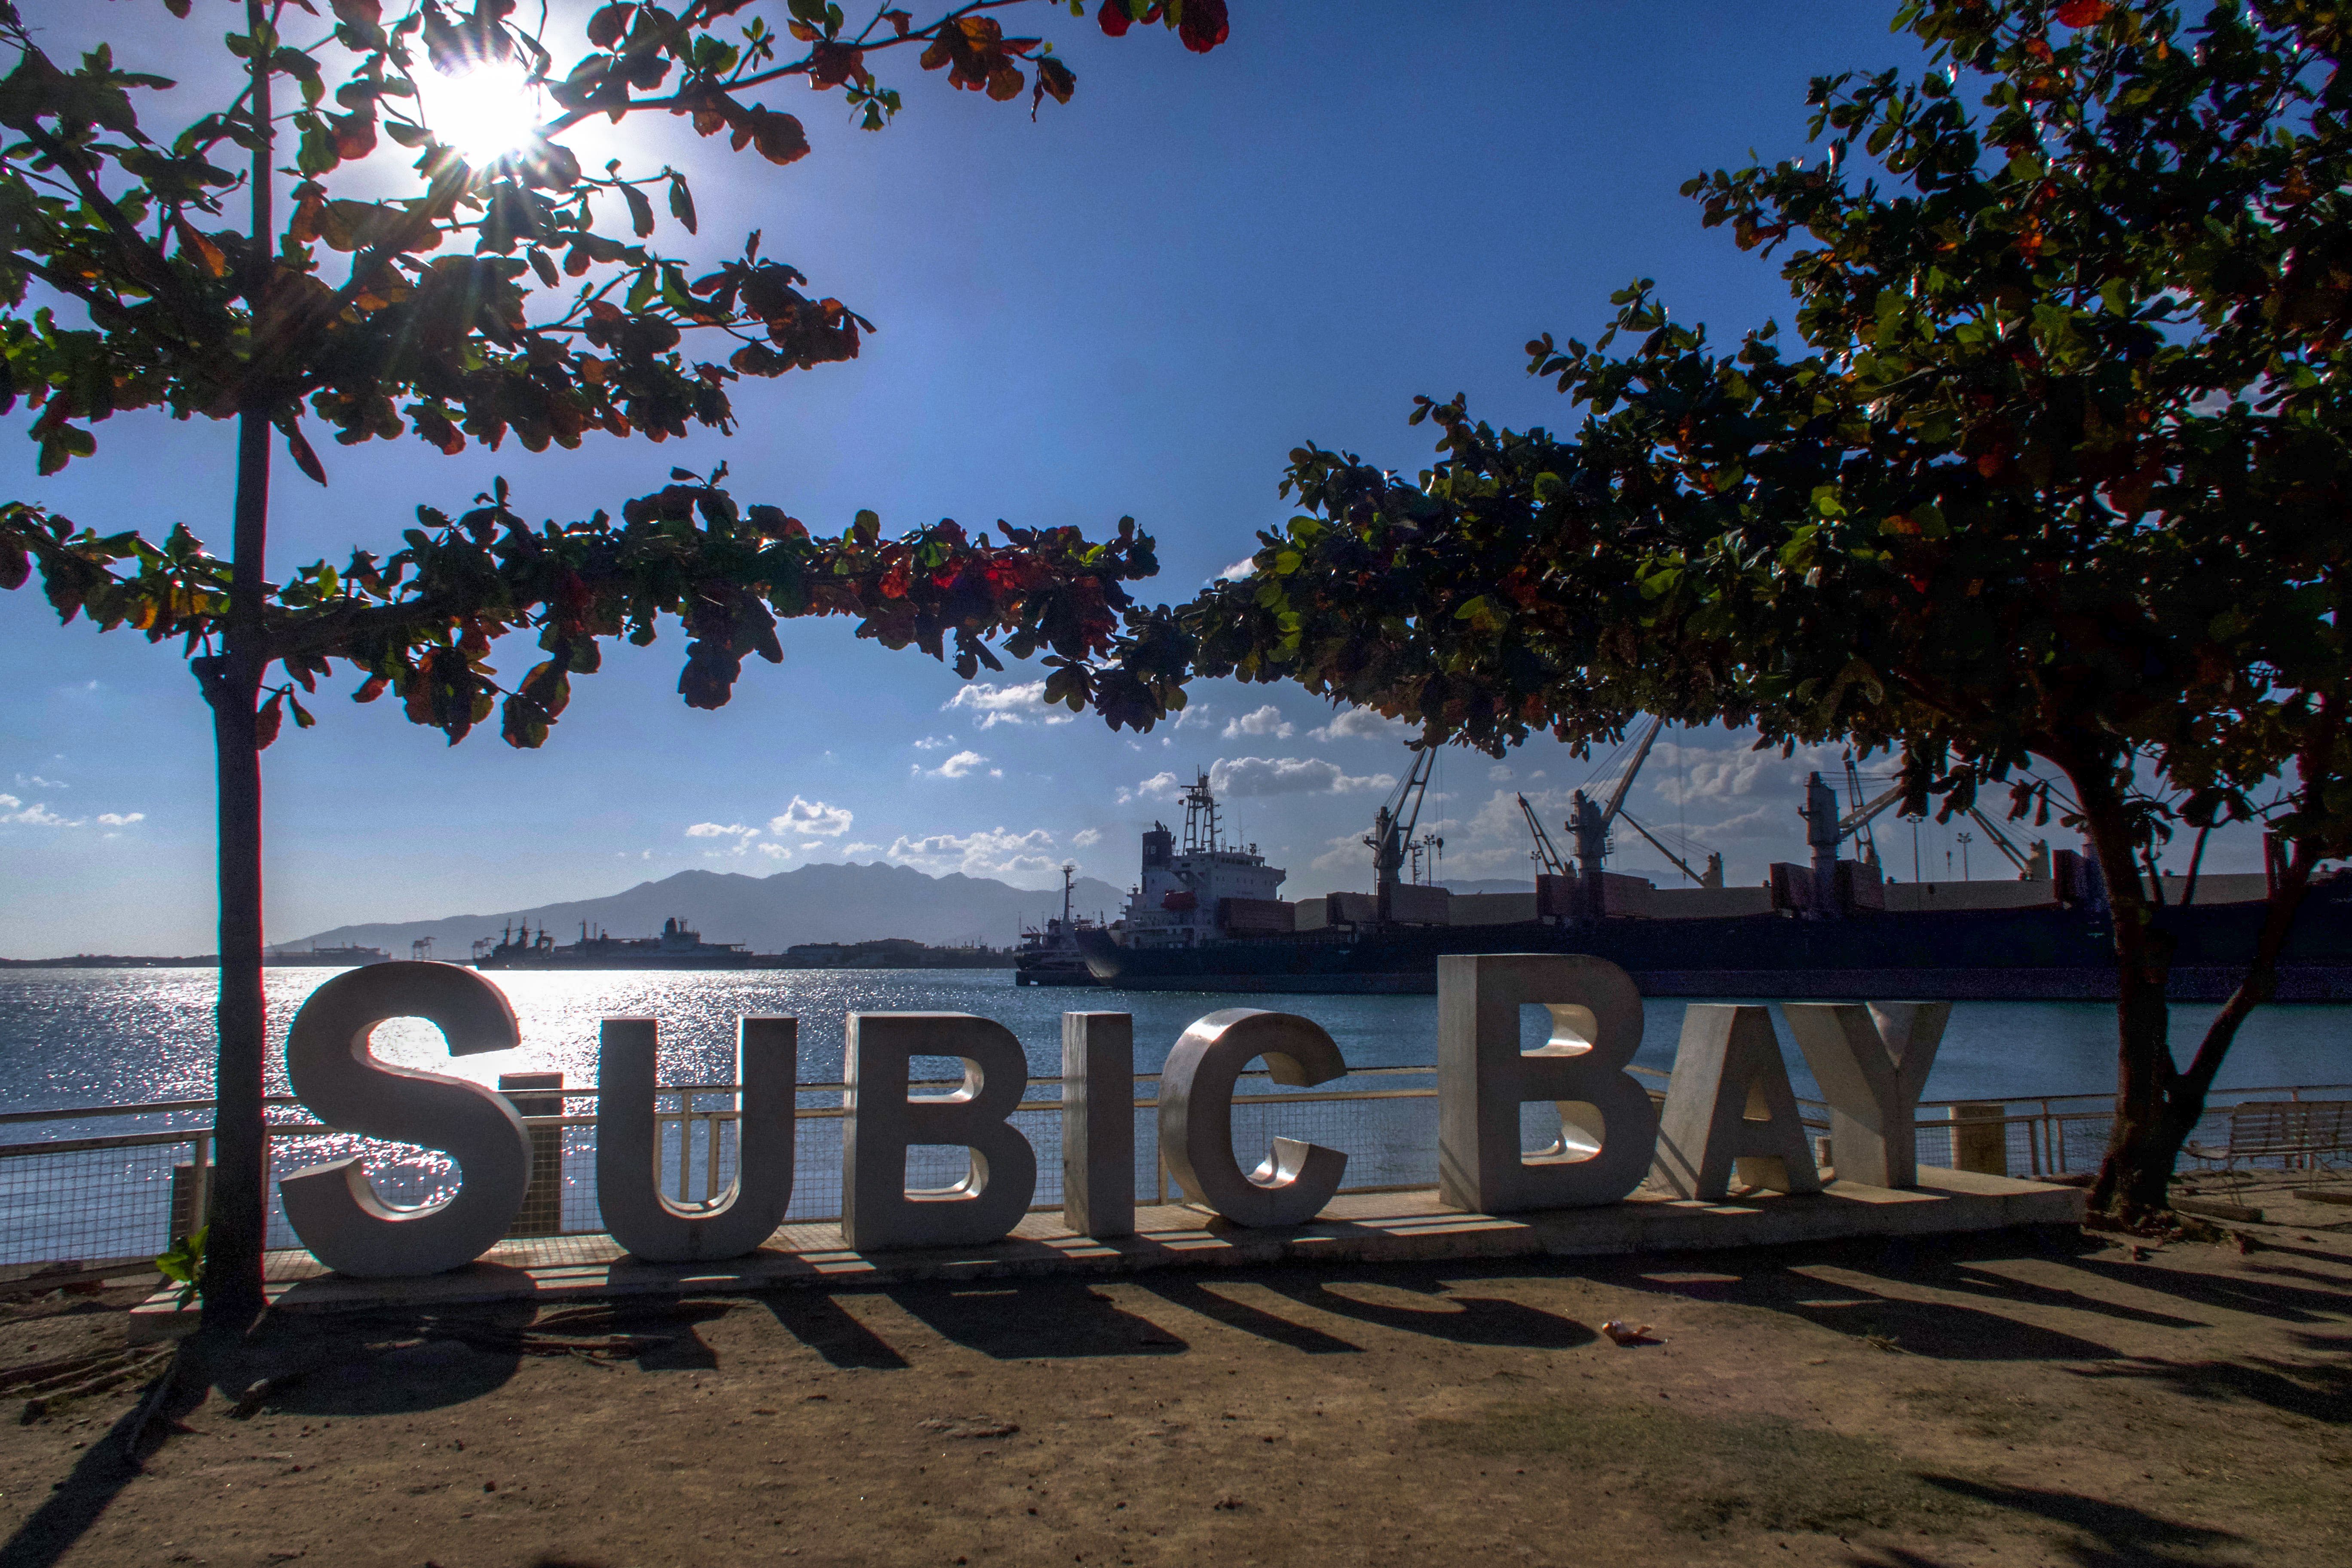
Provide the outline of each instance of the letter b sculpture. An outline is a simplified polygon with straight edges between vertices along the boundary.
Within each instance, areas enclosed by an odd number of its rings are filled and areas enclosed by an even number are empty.
[[[1033,1146],[1007,1119],[1019,1107],[1028,1080],[1025,1058],[1015,1037],[1001,1024],[967,1014],[851,1014],[847,1024],[842,1231],[853,1249],[984,1244],[1006,1235],[1020,1222],[1035,1191],[1036,1162]],[[966,1180],[946,1189],[910,1191],[906,1186],[908,1149],[915,1144],[959,1146],[970,1149],[971,1170]],[[917,1055],[960,1058],[966,1067],[962,1087],[946,1095],[909,1098],[909,1064]]]
[[[1643,1023],[1640,994],[1622,968],[1583,954],[1445,955],[1439,958],[1440,1195],[1445,1203],[1474,1212],[1496,1214],[1549,1207],[1593,1206],[1620,1201],[1643,1182],[1652,1162],[1659,1114],[1643,1087],[1622,1070],[1640,1045]],[[1563,1136],[1559,1152],[1530,1156],[1522,1151],[1520,1107],[1530,1100],[1556,1101],[1599,1146]],[[1531,1053],[1520,1050],[1521,1005],[1545,1005],[1554,1027],[1548,1043]],[[1579,1106],[1596,1111],[1601,1127],[1591,1129]]]

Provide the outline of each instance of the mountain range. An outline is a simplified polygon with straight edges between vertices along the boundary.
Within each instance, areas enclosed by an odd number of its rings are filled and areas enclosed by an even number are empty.
[[[601,898],[434,920],[342,925],[282,945],[296,947],[354,944],[379,947],[404,959],[415,941],[430,938],[437,958],[464,960],[477,939],[496,939],[504,928],[526,923],[548,929],[559,942],[577,940],[582,922],[616,937],[652,936],[673,915],[701,932],[707,942],[743,943],[757,952],[776,952],[797,943],[901,937],[940,945],[981,942],[998,948],[1014,944],[1021,928],[1061,913],[1060,889],[1030,889],[956,873],[934,878],[910,867],[880,863],[814,864],[764,877],[692,869]],[[1074,886],[1074,911],[1114,918],[1124,905],[1124,891],[1097,879],[1080,878]]]

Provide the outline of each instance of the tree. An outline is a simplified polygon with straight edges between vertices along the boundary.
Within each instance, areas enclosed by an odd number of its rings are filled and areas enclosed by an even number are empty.
[[[578,60],[559,75],[545,12],[535,30],[514,20],[515,0],[478,0],[468,14],[426,0],[331,0],[331,20],[307,0],[236,0],[239,90],[152,129],[178,106],[173,81],[121,68],[102,44],[69,69],[48,58],[10,0],[0,0],[0,27],[16,59],[0,91],[0,413],[26,403],[46,474],[96,452],[95,425],[134,409],[235,423],[237,458],[230,552],[214,554],[183,527],[153,542],[129,530],[81,530],[23,500],[0,505],[0,587],[39,579],[59,613],[181,643],[213,713],[217,760],[220,902],[216,1172],[203,1282],[206,1335],[241,1331],[260,1308],[264,1199],[260,752],[339,659],[360,669],[359,700],[396,692],[409,718],[460,739],[497,706],[509,743],[538,746],[608,636],[651,642],[661,616],[678,616],[690,637],[678,690],[695,707],[721,706],[748,653],[779,660],[777,616],[856,615],[861,634],[953,659],[963,676],[996,664],[989,639],[1064,667],[1099,654],[1152,550],[1128,521],[1109,542],[1007,527],[1001,545],[947,522],[888,542],[868,511],[835,540],[695,475],[581,522],[530,529],[501,484],[456,522],[426,508],[401,552],[269,577],[265,557],[273,443],[316,483],[328,477],[308,432],[330,428],[343,446],[412,435],[450,455],[472,446],[578,448],[590,435],[666,437],[732,426],[730,384],[856,357],[870,323],[747,237],[740,253],[701,274],[655,245],[656,195],[677,228],[696,233],[698,212],[683,172],[584,171],[561,138],[591,115],[667,114],[781,167],[811,152],[802,122],[750,95],[794,78],[841,96],[865,130],[883,129],[902,103],[876,70],[904,57],[995,101],[1069,100],[1076,76],[1042,38],[1006,36],[994,14],[1020,0],[964,0],[925,26],[890,7],[852,30],[839,5],[793,0],[745,19],[746,0],[689,0],[678,10],[620,0],[588,15]],[[1156,20],[1200,53],[1226,38],[1225,0],[1103,0],[1097,21],[1113,37]],[[545,657],[505,687],[487,658],[500,635],[530,629]],[[449,125],[488,108],[498,134],[461,139]],[[163,0],[184,22],[195,0]]]
[[[1895,16],[1934,62],[1926,73],[1817,79],[1811,130],[1828,155],[1701,175],[1684,187],[1747,250],[1784,251],[1797,344],[1769,324],[1721,351],[1635,283],[1597,343],[1531,342],[1529,367],[1584,406],[1573,437],[1492,430],[1455,400],[1418,399],[1412,421],[1436,423],[1442,459],[1415,483],[1310,444],[1287,473],[1307,513],[1262,537],[1254,575],[1133,622],[1121,655],[1129,665],[1283,680],[1424,725],[1426,739],[1499,750],[1542,728],[1573,743],[1618,735],[1635,712],[1759,726],[1765,744],[1838,741],[1901,753],[1909,812],[1964,809],[1984,786],[2007,784],[2012,816],[2059,809],[2095,848],[2111,902],[2119,985],[2117,1118],[2094,1202],[2132,1218],[2163,1209],[2170,1170],[2241,1023],[2273,991],[2277,960],[2315,868],[2352,848],[2352,730],[2347,730],[2346,327],[2352,324],[2352,163],[2341,7],[2300,0],[2216,5],[2191,25],[2172,5],[2084,0],[1906,0]],[[2243,978],[2184,1069],[2170,1056],[2165,990],[2172,945],[2151,852],[2174,828],[2259,821],[2284,847],[2277,886]]]

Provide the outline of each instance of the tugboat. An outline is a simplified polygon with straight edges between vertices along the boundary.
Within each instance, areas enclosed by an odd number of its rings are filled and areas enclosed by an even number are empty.
[[[1015,984],[1073,986],[1099,984],[1089,969],[1078,941],[1078,932],[1099,931],[1097,922],[1072,913],[1075,863],[1066,863],[1062,868],[1064,879],[1064,910],[1059,919],[1048,919],[1042,929],[1024,927],[1014,961]]]
[[[753,956],[743,943],[707,943],[683,920],[674,917],[666,921],[660,937],[614,939],[599,928],[593,935],[583,921],[577,942],[559,945],[542,924],[535,935],[529,925],[506,928],[495,942],[486,937],[474,942],[473,964],[479,970],[608,969],[730,969],[751,967]]]

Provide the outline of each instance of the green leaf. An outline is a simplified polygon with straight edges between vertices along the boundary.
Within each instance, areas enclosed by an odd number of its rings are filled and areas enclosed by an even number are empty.
[[[154,1267],[165,1279],[178,1283],[177,1305],[186,1308],[201,1292],[209,1226],[201,1226],[191,1234],[175,1239],[171,1247],[152,1259]]]

